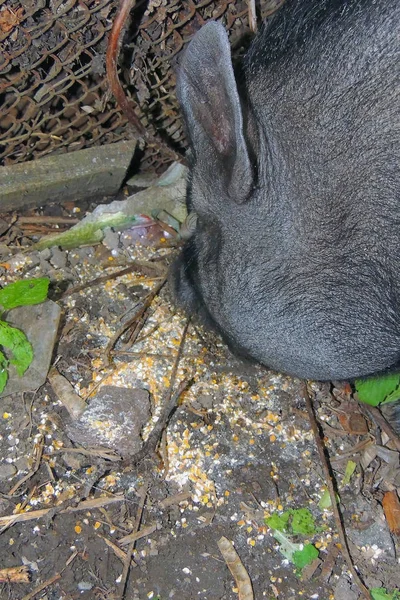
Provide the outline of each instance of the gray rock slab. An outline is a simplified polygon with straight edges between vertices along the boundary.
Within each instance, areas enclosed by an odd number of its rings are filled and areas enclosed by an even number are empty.
[[[18,376],[14,366],[10,364],[9,373],[9,378],[5,389],[0,397],[4,397],[13,393],[35,390],[41,386],[46,380],[55,343],[60,319],[61,311],[60,307],[52,301],[49,300],[38,305],[18,307],[8,312],[6,321],[11,325],[22,330],[25,334],[33,347],[34,357],[30,366],[22,377]]]
[[[67,427],[67,434],[75,442],[85,447],[90,446],[103,446],[115,450],[123,457],[133,456],[140,450],[143,444],[141,433],[143,427],[148,421],[150,417],[150,399],[148,390],[138,388],[130,389],[111,386],[104,386],[90,402],[88,407],[77,421],[70,423]]]

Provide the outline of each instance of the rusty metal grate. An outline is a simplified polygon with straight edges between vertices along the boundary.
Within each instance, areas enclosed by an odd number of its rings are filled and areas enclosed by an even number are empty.
[[[105,70],[105,58],[108,36],[118,5],[118,0],[0,0],[0,162],[7,165],[34,159],[53,152],[63,152],[128,139],[133,131],[109,94]],[[132,24],[125,37],[120,76],[136,106],[136,111],[145,126],[160,133],[171,144],[181,150],[186,147],[174,92],[175,80],[171,63],[196,31],[209,19],[221,19],[231,33],[231,40],[234,45],[248,29],[248,9],[246,0],[149,0],[139,2],[132,15]],[[158,169],[171,160],[154,150],[147,150],[144,161],[146,167]],[[261,16],[273,12],[282,0],[266,0],[259,2]]]

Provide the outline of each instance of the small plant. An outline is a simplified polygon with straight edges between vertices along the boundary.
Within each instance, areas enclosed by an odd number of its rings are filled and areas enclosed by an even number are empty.
[[[266,524],[273,530],[273,535],[280,545],[280,552],[291,562],[295,565],[299,573],[306,566],[318,557],[318,551],[314,545],[308,542],[304,543],[295,543],[289,537],[296,535],[310,537],[317,533],[317,528],[312,515],[308,509],[304,508],[299,509],[291,509],[279,514],[275,513],[265,520]]]
[[[4,389],[8,379],[8,368],[10,364],[14,365],[19,376],[23,375],[33,360],[33,348],[26,336],[22,331],[10,325],[4,320],[0,319],[0,394]],[[22,280],[9,285],[0,290],[0,305],[3,311],[12,310],[14,307],[38,304],[44,301],[47,297],[49,282],[49,278],[39,278],[35,279]],[[4,352],[7,349],[12,358],[7,358]]]
[[[400,591],[398,590],[394,590],[391,592],[387,591],[385,588],[373,588],[370,590],[373,600],[400,600]]]
[[[390,374],[377,377],[373,377],[365,379],[359,379],[355,381],[355,385],[358,397],[361,401],[372,406],[376,406],[382,403],[394,402],[400,398],[400,373],[395,374]]]

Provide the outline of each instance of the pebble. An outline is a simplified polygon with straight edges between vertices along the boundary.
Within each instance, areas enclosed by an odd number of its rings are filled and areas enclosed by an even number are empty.
[[[4,463],[0,465],[0,479],[6,479],[13,476],[17,473],[17,469],[14,464]]]
[[[58,247],[56,247],[52,249],[52,257],[50,258],[50,262],[53,266],[54,267],[58,269],[63,269],[66,267],[67,261],[67,257],[65,251],[61,251]]]
[[[89,582],[84,581],[80,581],[77,586],[80,591],[88,591],[92,589],[93,588],[93,584]]]
[[[76,453],[70,453],[66,452],[66,453],[62,455],[63,460],[68,467],[75,470],[78,470],[89,464],[90,464],[90,459],[82,454]]]

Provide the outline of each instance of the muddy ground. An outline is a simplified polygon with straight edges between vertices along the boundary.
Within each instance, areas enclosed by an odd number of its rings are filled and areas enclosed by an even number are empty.
[[[186,316],[174,308],[167,284],[160,286],[176,250],[159,225],[139,236],[132,232],[110,232],[103,243],[73,250],[51,249],[21,253],[50,228],[45,217],[80,215],[92,207],[67,205],[25,213],[38,218],[41,231],[15,221],[1,236],[1,285],[23,278],[46,276],[51,280],[49,297],[63,309],[51,364],[71,385],[74,394],[85,401],[92,413],[73,419],[61,392],[48,380],[38,389],[0,397],[0,569],[25,566],[28,582],[0,582],[0,599],[125,599],[233,600],[238,598],[238,586],[217,545],[222,535],[232,541],[254,590],[254,598],[355,600],[362,597],[341,554],[337,526],[331,510],[320,508],[325,479],[304,402],[303,383],[235,358],[220,340],[192,322],[182,348]],[[367,587],[400,588],[400,572],[395,538],[390,532],[382,507],[384,493],[399,486],[398,452],[379,427],[353,399],[349,385],[308,384],[339,491],[341,512],[352,560]],[[298,508],[308,508],[315,519],[315,530],[307,537],[289,536],[293,543],[313,542],[320,556],[301,573],[280,553],[279,544],[265,521],[270,515]],[[175,409],[163,426],[157,451],[134,465],[134,456],[154,427],[171,388],[176,397]],[[141,261],[141,268],[97,284],[99,277],[123,271],[134,261]],[[344,487],[340,485],[349,460],[356,462],[356,470]],[[175,378],[172,373],[180,347],[182,352]],[[146,300],[157,285],[161,289],[150,303]],[[85,287],[71,294],[66,291],[82,283]],[[1,216],[10,225],[12,215]],[[127,332],[122,324],[132,321]]]

